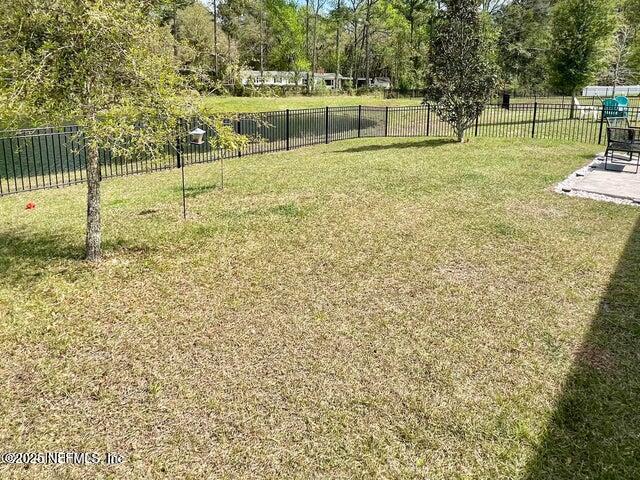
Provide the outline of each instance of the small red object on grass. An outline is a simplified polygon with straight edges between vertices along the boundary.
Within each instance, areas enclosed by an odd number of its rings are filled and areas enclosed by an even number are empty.
[[[36,203],[30,202],[28,204],[27,202],[26,209],[29,210],[35,209],[36,205],[34,204]]]

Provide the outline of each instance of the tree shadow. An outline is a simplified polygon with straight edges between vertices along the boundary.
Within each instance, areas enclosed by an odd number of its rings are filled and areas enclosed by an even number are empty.
[[[84,258],[84,245],[80,243],[69,243],[65,237],[50,235],[43,235],[31,236],[19,234],[8,234],[4,233],[0,235],[0,274],[8,271],[14,261],[20,259],[26,259],[45,262],[55,260],[76,260]]]
[[[217,184],[211,184],[191,186],[187,186],[185,189],[185,198],[195,198],[201,195],[215,191],[221,190],[219,180]],[[179,187],[175,187],[173,191],[181,192],[183,188]]]
[[[535,458],[531,461],[523,478],[527,480],[596,479],[640,479],[640,220],[638,220],[602,299],[591,326],[563,388],[563,392]]]
[[[7,283],[13,285],[28,283],[35,278],[51,274],[51,267],[54,263],[59,266],[78,266],[85,265],[85,254],[84,235],[70,237],[63,235],[6,233],[0,233],[0,283]],[[102,249],[105,256],[115,253],[126,255],[131,254],[145,254],[155,250],[144,243],[137,244],[125,238],[103,239]],[[66,267],[61,270],[66,272]],[[62,272],[55,270],[58,274]]]
[[[84,259],[84,245],[80,242],[72,243],[65,236],[45,235],[40,234],[34,235],[28,235],[16,233],[0,233],[0,284],[7,284],[12,286],[28,284],[39,277],[49,274],[48,267],[53,263],[80,261]]]
[[[356,147],[352,147],[336,151],[339,153],[352,153],[398,149],[408,149],[428,147],[435,147],[457,143],[455,139],[439,138],[432,138],[434,139],[429,139],[418,142],[405,141],[391,144],[379,145],[381,144],[364,145]]]

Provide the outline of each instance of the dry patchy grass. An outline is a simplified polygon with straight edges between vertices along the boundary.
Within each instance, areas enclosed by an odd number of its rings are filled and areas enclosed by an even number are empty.
[[[82,263],[83,187],[4,198],[0,203],[0,352],[4,361],[0,367],[0,446],[7,451],[113,451],[126,456],[123,465],[107,467],[0,466],[1,478],[409,478],[452,479],[633,478],[604,475],[615,461],[624,474],[640,473],[637,453],[638,415],[628,402],[638,397],[638,358],[618,355],[638,343],[639,331],[633,329],[640,277],[620,277],[619,258],[629,254],[628,238],[634,234],[637,209],[558,196],[549,187],[594,154],[594,147],[546,142],[479,139],[465,145],[420,140],[368,139],[228,161],[226,189],[217,189],[217,164],[188,167],[190,220],[180,221],[179,171],[111,180],[104,183],[105,259],[95,267]],[[616,277],[631,303],[611,307],[621,320],[615,337],[598,311]],[[567,379],[577,376],[578,385],[594,387],[577,391],[587,416],[598,415],[586,423],[579,419],[567,435],[561,405],[576,390]],[[615,426],[619,448],[600,462],[593,460]],[[29,199],[38,204],[35,212],[23,210]],[[596,431],[580,432],[584,423]]]

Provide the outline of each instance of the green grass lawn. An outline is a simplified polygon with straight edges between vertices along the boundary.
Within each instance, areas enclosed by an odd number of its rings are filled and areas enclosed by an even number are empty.
[[[103,182],[105,259],[95,267],[82,262],[85,188],[79,186],[0,198],[0,416],[0,443],[4,451],[110,451],[126,456],[123,465],[107,467],[0,466],[0,478],[192,478],[605,479],[640,478],[640,267],[639,209],[553,194],[552,185],[593,157],[599,147],[553,141],[479,138],[462,145],[442,139],[388,139],[353,140],[226,161],[226,189],[218,189],[219,164],[187,167],[189,221],[182,221],[179,170],[110,180]],[[36,203],[36,210],[24,210],[28,200]]]
[[[421,99],[385,99],[380,95],[344,96],[302,96],[280,97],[247,97],[217,96],[201,97],[199,101],[208,113],[246,112],[250,113],[291,109],[301,109],[331,106],[355,106],[359,105],[378,106],[394,106],[417,105],[421,104]]]

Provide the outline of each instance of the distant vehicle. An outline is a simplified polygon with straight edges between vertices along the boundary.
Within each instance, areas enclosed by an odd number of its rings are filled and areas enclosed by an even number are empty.
[[[386,77],[375,77],[373,80],[372,86],[376,88],[390,89],[392,86],[390,78]]]
[[[370,88],[374,88],[391,89],[392,86],[390,78],[386,77],[375,77],[369,79],[368,85]],[[356,84],[358,88],[362,88],[367,86],[367,79],[363,77],[356,79]]]

